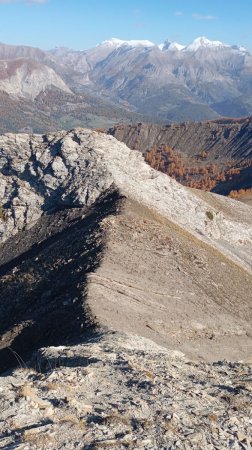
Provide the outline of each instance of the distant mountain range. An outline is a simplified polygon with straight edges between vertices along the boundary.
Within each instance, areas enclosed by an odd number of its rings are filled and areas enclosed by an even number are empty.
[[[147,40],[141,41],[125,41],[115,38],[102,42],[92,49],[80,51],[63,48],[46,51],[31,47],[0,44],[0,110],[1,118],[0,131],[16,131],[24,128],[42,132],[57,128],[67,128],[80,125],[95,127],[106,126],[116,122],[148,121],[153,122],[185,121],[213,119],[223,116],[240,117],[252,114],[252,55],[243,47],[228,45],[218,41],[211,41],[204,37],[199,37],[187,46],[167,41],[162,44],[157,45]]]

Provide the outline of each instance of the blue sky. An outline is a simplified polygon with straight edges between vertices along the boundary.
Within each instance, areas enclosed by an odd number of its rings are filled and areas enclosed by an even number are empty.
[[[168,38],[184,44],[190,43],[194,38],[204,35],[213,40],[220,40],[230,44],[237,44],[242,45],[252,51],[252,0],[246,0],[181,0],[40,0],[0,0],[0,14],[1,20],[0,41],[11,44],[25,44],[47,49],[57,46],[65,46],[78,49],[84,49],[89,48],[106,39],[113,37],[124,39],[148,39],[159,44]]]

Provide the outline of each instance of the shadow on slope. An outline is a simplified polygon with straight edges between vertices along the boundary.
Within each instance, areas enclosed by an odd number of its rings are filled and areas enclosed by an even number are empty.
[[[32,351],[42,346],[51,345],[62,345],[72,338],[77,342],[97,331],[94,319],[85,304],[87,278],[87,274],[93,271],[99,266],[102,256],[105,239],[105,235],[101,227],[101,222],[107,215],[114,214],[120,209],[120,196],[118,192],[112,190],[98,200],[90,210],[76,209],[65,209],[41,218],[39,222],[30,229],[20,233],[11,238],[1,246],[0,273],[0,371],[4,370],[15,365]]]

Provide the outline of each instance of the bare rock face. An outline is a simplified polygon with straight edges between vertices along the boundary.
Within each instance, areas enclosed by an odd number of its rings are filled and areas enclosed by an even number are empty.
[[[108,133],[125,143],[130,148],[139,150],[144,153],[154,146],[159,146],[162,144],[166,144],[191,158],[202,151],[206,152],[208,157],[217,164],[224,163],[226,159],[232,159],[237,160],[251,158],[251,142],[252,121],[250,117],[241,119],[223,119],[211,121],[199,122],[190,122],[178,124],[172,124],[164,126],[140,123],[136,125],[117,125],[109,130]]]
[[[31,225],[45,212],[62,207],[81,207],[91,205],[98,197],[104,191],[111,185],[112,180],[105,177],[89,180],[88,173],[96,173],[94,162],[89,156],[90,148],[87,153],[81,151],[81,147],[75,132],[69,134],[62,132],[48,137],[23,135],[15,135],[2,136],[2,200],[6,207],[2,224],[2,234],[4,239],[12,233]],[[97,182],[97,186],[89,185],[92,181]],[[87,183],[83,182],[87,177]]]
[[[71,93],[70,89],[56,72],[51,68],[44,64],[28,59],[15,59],[17,60],[3,61],[0,62],[0,90],[8,94],[18,97],[23,97],[34,100],[40,92],[43,92],[47,87],[53,86],[67,93]]]

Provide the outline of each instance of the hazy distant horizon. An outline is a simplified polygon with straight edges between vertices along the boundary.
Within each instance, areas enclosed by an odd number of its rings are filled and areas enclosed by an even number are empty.
[[[67,47],[79,50],[83,50],[93,47],[100,42],[115,37],[124,40],[150,40],[158,45],[168,39],[187,45],[200,36],[205,36],[211,40],[219,40],[230,45],[240,45],[252,51],[252,28],[251,24],[252,4],[250,0],[243,0],[242,6],[237,2],[232,2],[212,0],[210,4],[203,5],[201,0],[158,0],[154,1],[134,0],[121,1],[111,0],[14,0],[0,0],[1,25],[0,41],[11,45],[27,45],[47,50],[57,47]]]

